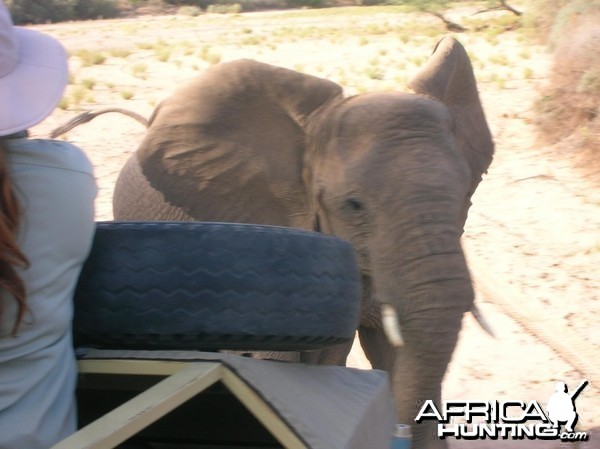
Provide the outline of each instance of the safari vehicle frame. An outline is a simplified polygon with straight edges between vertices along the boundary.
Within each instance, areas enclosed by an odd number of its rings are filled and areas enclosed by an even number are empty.
[[[360,305],[360,294],[352,295],[357,268],[352,257],[342,266],[328,264],[328,258],[338,259],[337,248],[346,252],[346,243],[316,233],[251,225],[192,223],[98,223],[93,248],[81,275],[75,295],[74,339],[78,352],[79,380],[77,390],[80,430],[59,443],[52,449],[99,449],[116,447],[123,443],[155,448],[248,448],[331,449],[388,448],[396,414],[386,372],[279,362],[214,352],[220,343],[226,349],[258,350],[317,349],[353,338]],[[194,315],[196,307],[202,310],[208,300],[229,301],[254,301],[264,309],[286,307],[278,301],[293,300],[299,289],[305,301],[320,301],[337,296],[345,308],[344,331],[325,322],[322,328],[330,334],[307,339],[278,335],[263,339],[250,338],[245,348],[246,331],[262,318],[251,311],[247,322],[239,318],[239,336],[224,335],[217,342],[203,330],[205,314]],[[304,291],[301,283],[290,289],[278,290],[291,268],[305,274],[311,290]],[[315,238],[314,245],[325,247],[323,257],[303,264],[302,249]],[[275,273],[286,254],[267,241],[274,240],[296,253],[293,267],[286,264],[280,274]],[[236,281],[242,282],[253,294],[246,298],[246,292],[223,293],[216,288]],[[299,324],[291,316],[284,330],[303,329],[301,310],[313,308],[301,302],[293,314],[301,316]],[[172,308],[189,309],[190,323],[178,323],[169,318]],[[252,248],[273,246],[270,257],[256,257]],[[239,268],[239,259],[245,259],[242,270],[252,274],[245,277],[238,272],[231,280],[226,272]],[[273,291],[258,286],[274,275]],[[215,269],[215,262],[238,267],[234,269]],[[149,308],[160,317],[156,321],[147,316]],[[185,336],[179,326],[194,325]],[[257,331],[262,334],[270,330],[268,323]],[[181,283],[194,286],[182,290]],[[327,307],[337,307],[328,299]]]

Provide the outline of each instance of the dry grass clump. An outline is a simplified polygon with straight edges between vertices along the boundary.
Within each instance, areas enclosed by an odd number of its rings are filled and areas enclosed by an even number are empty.
[[[551,33],[558,14],[561,9],[568,5],[571,0],[529,0],[527,9],[524,15],[523,21],[526,29],[531,37],[546,44]]]
[[[553,140],[557,140],[569,136],[580,126],[585,126],[599,118],[600,94],[600,29],[594,20],[600,20],[599,15],[596,19],[588,18],[569,33],[569,39],[558,47],[555,52],[555,60],[550,81],[538,106],[542,115],[539,119],[539,125],[546,135]]]
[[[591,166],[596,170],[600,167],[600,26],[600,0],[574,1],[559,11],[551,31],[551,44],[554,49],[554,64],[549,82],[537,104],[537,124],[546,143],[556,143],[568,138],[568,146],[584,155],[586,165]]]
[[[206,12],[214,14],[237,14],[242,13],[243,9],[242,5],[238,3],[232,4],[212,4],[207,7]]]

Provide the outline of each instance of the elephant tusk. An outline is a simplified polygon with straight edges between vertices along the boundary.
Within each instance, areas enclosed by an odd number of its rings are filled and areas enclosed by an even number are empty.
[[[497,338],[493,329],[489,324],[481,312],[477,307],[476,305],[472,305],[471,312],[474,318],[484,331],[494,338]]]
[[[381,306],[382,322],[383,330],[391,345],[396,348],[404,346],[404,341],[401,332],[398,318],[396,310],[392,306],[388,304],[384,304]]]

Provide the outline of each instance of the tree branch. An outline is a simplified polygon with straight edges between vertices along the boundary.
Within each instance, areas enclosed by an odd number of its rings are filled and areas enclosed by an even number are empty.
[[[506,0],[500,0],[501,5],[507,10],[518,16],[522,16],[523,13],[522,12],[515,9],[506,3]]]
[[[511,6],[506,3],[506,0],[499,0],[499,5],[475,12],[473,15],[475,15],[488,12],[502,10],[506,10],[518,16],[522,16],[522,12],[517,10]]]
[[[437,17],[443,21],[445,23],[447,30],[455,32],[464,32],[469,30],[461,25],[449,20],[440,13],[431,11],[425,11],[428,13]]]

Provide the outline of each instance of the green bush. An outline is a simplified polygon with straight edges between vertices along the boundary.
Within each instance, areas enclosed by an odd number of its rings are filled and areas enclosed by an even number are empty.
[[[238,0],[236,3],[240,4],[244,12],[252,11],[269,10],[283,9],[291,7],[287,4],[287,0]],[[232,0],[199,0],[202,1],[207,1],[211,4],[223,4],[230,3]]]
[[[116,0],[44,0],[43,2],[38,0],[8,0],[7,5],[12,15],[15,24],[34,24],[65,21],[81,19],[113,18],[118,17],[120,12]]]
[[[78,0],[75,9],[76,18],[84,20],[103,18],[105,19],[118,17],[120,13],[116,0]]]
[[[8,0],[6,3],[12,15],[15,24],[58,22],[59,21],[73,20],[76,16],[75,9],[78,0],[46,0],[43,2],[36,0]]]
[[[325,1],[323,0],[287,0],[287,2],[290,7],[299,8],[303,7],[314,8],[320,8],[326,6],[327,6]]]
[[[453,3],[457,3],[457,1],[449,0],[388,0],[384,3],[396,5],[402,5],[406,10],[411,11],[430,11],[441,12],[449,8]]]

